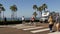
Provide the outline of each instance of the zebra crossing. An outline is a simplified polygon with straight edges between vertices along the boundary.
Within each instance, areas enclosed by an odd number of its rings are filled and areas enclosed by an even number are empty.
[[[17,25],[19,26],[14,26],[12,27],[23,31],[27,31],[34,34],[38,33],[42,33],[40,32],[44,33],[44,32],[47,34],[59,34],[60,32],[57,33],[57,32],[50,33],[49,30],[49,28],[48,27],[40,26],[23,26]],[[48,33],[46,33],[46,32],[47,32]]]
[[[30,28],[23,29],[21,30],[27,31],[32,30],[29,32],[33,33],[37,33],[40,32],[47,31],[50,29],[48,28],[42,27],[38,26],[40,27],[36,27]]]
[[[32,33],[37,33],[45,31],[48,31],[50,29],[45,27],[39,26],[37,27],[32,27],[22,28],[23,31],[28,31]],[[19,29],[18,27],[17,29]]]
[[[51,33],[49,32],[49,28],[48,27],[38,26],[21,26],[23,25],[19,26],[21,25],[18,25],[14,26],[2,26],[5,27],[9,27],[18,29],[23,31],[27,31],[34,34],[38,33],[42,33],[40,32],[44,33],[45,32],[46,33],[47,31],[47,34],[60,34],[60,32],[55,32]],[[0,27],[2,27],[1,25]]]
[[[48,26],[47,28],[40,26],[38,27],[37,27],[25,28],[21,29],[24,31],[29,31],[29,32],[34,34],[37,33],[44,32],[45,31],[49,31],[49,30]],[[58,32],[49,33],[49,32],[46,34],[59,34],[60,32],[56,33]]]

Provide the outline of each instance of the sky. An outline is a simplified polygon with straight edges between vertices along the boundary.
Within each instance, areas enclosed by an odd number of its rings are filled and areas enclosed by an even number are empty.
[[[6,11],[4,13],[5,17],[10,18],[11,16],[12,11],[9,9],[11,7],[9,6],[16,5],[18,9],[17,12],[17,17],[22,17],[23,16],[27,17],[31,17],[34,11],[33,9],[33,5],[37,5],[38,7],[45,3],[47,4],[48,8],[47,10],[49,11],[53,11],[58,12],[60,11],[60,0],[0,0],[0,3],[3,4],[4,7]],[[38,14],[37,17],[39,17],[40,16],[38,10],[37,13]],[[3,17],[3,12],[1,13],[2,15]]]

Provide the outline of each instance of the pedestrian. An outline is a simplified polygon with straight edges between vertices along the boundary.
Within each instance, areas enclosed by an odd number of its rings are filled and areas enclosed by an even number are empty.
[[[49,22],[49,26],[50,32],[53,32],[52,27],[53,29],[53,23],[54,25],[52,17],[50,14],[48,21]]]
[[[4,17],[4,23],[2,23],[7,25],[7,19],[8,18]]]
[[[59,13],[56,18],[56,27],[57,33],[59,30],[60,18]]]
[[[35,20],[34,16],[32,16],[31,19],[31,23],[32,25]]]
[[[7,20],[5,16],[4,19],[5,23]]]
[[[25,23],[25,19],[23,15],[22,20],[23,25]]]

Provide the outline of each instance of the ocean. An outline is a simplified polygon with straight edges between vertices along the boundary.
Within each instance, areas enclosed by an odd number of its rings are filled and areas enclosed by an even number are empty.
[[[21,21],[23,19],[21,18],[16,18],[13,20],[17,20],[16,21],[18,20]],[[13,19],[11,18],[7,18],[6,17],[7,21],[11,21]],[[27,17],[29,18],[25,18],[25,20],[30,20],[32,18]],[[41,18],[38,17],[34,19],[38,20]],[[5,19],[1,18],[0,19],[1,20],[3,21]]]

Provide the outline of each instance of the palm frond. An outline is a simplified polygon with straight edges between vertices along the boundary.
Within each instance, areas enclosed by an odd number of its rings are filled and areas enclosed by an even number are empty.
[[[33,5],[33,9],[37,9],[37,5]]]
[[[10,6],[10,8],[11,10],[16,12],[17,10],[17,9],[16,5],[12,5],[14,6]]]

